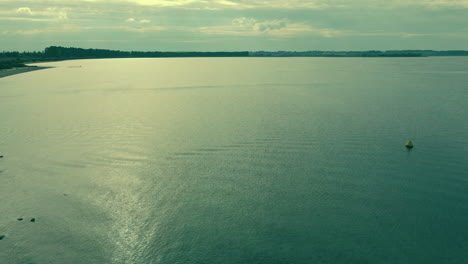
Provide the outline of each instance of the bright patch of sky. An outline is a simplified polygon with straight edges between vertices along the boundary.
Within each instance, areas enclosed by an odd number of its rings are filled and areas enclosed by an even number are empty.
[[[246,0],[44,0],[0,0],[0,50],[42,50],[45,46],[56,45],[89,48],[103,48],[127,50],[195,51],[318,50],[351,50],[432,49],[440,50],[457,49],[468,49],[468,0]]]

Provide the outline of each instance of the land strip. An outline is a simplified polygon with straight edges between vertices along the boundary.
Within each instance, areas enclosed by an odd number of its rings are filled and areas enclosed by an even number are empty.
[[[0,70],[0,78],[1,78],[17,74],[33,71],[45,69],[46,69],[51,67],[47,67],[29,66],[26,66],[22,67],[17,67],[9,69],[6,69]]]

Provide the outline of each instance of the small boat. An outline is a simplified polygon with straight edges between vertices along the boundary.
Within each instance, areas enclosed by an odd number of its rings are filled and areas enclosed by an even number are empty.
[[[410,140],[406,143],[405,147],[406,145],[406,148],[413,148],[414,146],[411,140]]]

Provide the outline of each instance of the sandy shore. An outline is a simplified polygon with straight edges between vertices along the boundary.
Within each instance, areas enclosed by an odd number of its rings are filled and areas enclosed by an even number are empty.
[[[44,69],[51,68],[49,67],[43,67],[31,66],[29,67],[21,67],[9,69],[4,70],[0,70],[0,78],[1,78],[13,75],[27,72]]]

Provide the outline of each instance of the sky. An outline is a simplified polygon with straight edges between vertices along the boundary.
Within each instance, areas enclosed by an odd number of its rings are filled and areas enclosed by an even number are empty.
[[[196,0],[0,0],[0,51],[38,51],[52,45],[71,47],[151,51],[268,51],[289,50],[294,51],[317,50],[392,50],[401,49],[468,50],[468,0]]]

